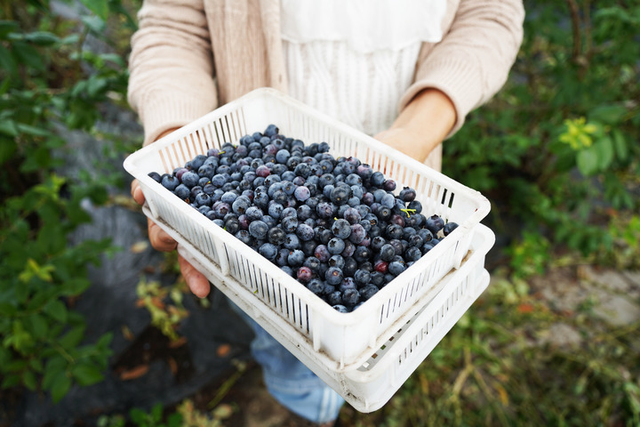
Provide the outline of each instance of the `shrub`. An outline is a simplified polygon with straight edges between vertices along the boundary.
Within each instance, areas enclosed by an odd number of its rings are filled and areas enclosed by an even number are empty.
[[[61,399],[73,384],[90,385],[102,380],[109,353],[110,334],[104,335],[94,343],[83,343],[85,324],[83,316],[73,310],[73,303],[90,285],[87,275],[87,264],[98,262],[101,255],[114,249],[108,241],[85,241],[74,246],[68,244],[68,235],[81,224],[89,222],[91,217],[80,206],[85,199],[99,205],[108,201],[107,179],[85,172],[76,177],[67,176],[62,159],[66,144],[60,131],[69,129],[95,133],[95,124],[100,115],[100,104],[111,98],[121,98],[125,92],[127,77],[124,61],[117,55],[99,55],[84,50],[85,39],[89,34],[100,35],[110,6],[113,19],[124,19],[124,9],[118,1],[86,2],[101,15],[89,14],[81,16],[83,23],[53,15],[47,1],[2,2],[0,28],[0,166],[0,387],[17,391],[21,387],[49,392],[54,401]],[[92,70],[89,76],[82,71],[86,66]]]
[[[640,6],[627,2],[613,4],[602,1],[568,2],[526,2],[525,38],[508,84],[493,101],[470,115],[468,122],[453,139],[445,143],[445,173],[486,194],[494,203],[493,217],[498,233],[511,235],[517,239],[520,230],[542,234],[556,247],[563,246],[580,251],[585,255],[615,251],[615,245],[607,227],[618,210],[639,210],[638,177],[640,170],[638,140],[640,136],[640,88],[638,84],[640,48],[637,38],[640,28]],[[514,229],[499,228],[503,222],[514,223]]]

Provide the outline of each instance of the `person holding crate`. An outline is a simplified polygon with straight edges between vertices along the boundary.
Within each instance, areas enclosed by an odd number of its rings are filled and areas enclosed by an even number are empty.
[[[466,114],[489,100],[504,84],[522,41],[524,9],[520,0],[361,0],[317,2],[288,0],[146,0],[138,14],[139,30],[133,35],[130,62],[129,103],[143,121],[145,146],[224,104],[260,87],[273,87],[362,131],[417,160],[439,170],[441,165],[442,141],[454,134],[463,124]],[[287,408],[312,423],[332,425],[344,401],[254,322],[250,321],[256,334],[251,351],[264,368],[265,382],[272,395]],[[199,297],[205,297],[211,289],[207,279],[179,256],[181,271],[192,292]],[[154,248],[163,251],[174,251],[177,243],[150,220],[149,237]],[[142,191],[134,180],[131,192],[137,203],[144,204]]]

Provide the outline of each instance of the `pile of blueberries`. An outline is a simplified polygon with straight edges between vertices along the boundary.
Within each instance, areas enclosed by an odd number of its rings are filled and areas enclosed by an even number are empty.
[[[148,173],[153,179],[297,280],[339,312],[351,312],[422,257],[458,226],[455,222],[446,222],[438,215],[425,216],[414,189],[405,186],[395,196],[396,182],[353,157],[333,157],[326,142],[305,145],[304,141],[283,136],[272,123],[264,131],[242,136],[237,146],[227,142],[219,149],[210,149],[205,156],[200,154],[170,174]]]

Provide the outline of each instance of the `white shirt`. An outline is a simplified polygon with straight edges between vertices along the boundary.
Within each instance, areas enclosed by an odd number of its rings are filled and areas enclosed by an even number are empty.
[[[373,135],[389,127],[398,115],[398,101],[412,82],[416,64],[422,42],[438,42],[442,39],[441,22],[446,10],[446,0],[325,0],[321,2],[310,0],[281,0],[281,19],[283,47],[288,76],[290,95],[299,100],[368,134]]]

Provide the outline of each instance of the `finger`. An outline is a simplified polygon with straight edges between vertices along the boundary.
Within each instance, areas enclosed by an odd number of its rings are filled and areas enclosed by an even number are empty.
[[[197,270],[187,261],[183,257],[179,255],[178,260],[181,271],[184,278],[192,293],[201,298],[206,297],[210,291],[210,285],[208,279],[201,273]]]
[[[175,250],[177,246],[177,242],[163,230],[154,222],[148,219],[148,225],[149,239],[152,245],[156,250],[164,252],[169,252]]]
[[[145,201],[145,198],[141,188],[140,187],[138,180],[133,180],[131,186],[131,195],[134,200],[140,205],[143,205]]]

